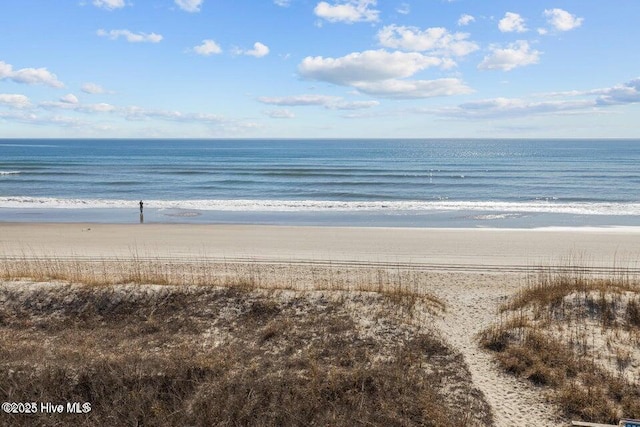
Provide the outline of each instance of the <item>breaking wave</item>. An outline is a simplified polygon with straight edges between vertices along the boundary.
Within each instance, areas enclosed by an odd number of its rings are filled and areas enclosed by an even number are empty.
[[[585,215],[640,215],[640,203],[582,202],[566,202],[542,200],[527,202],[481,201],[453,201],[447,200],[425,201],[349,201],[287,200],[144,200],[147,209],[181,209],[211,211],[299,212],[356,211],[395,212],[418,211],[473,211],[505,213],[551,213]],[[122,209],[137,209],[139,200],[89,199],[75,199],[32,197],[0,197],[0,208],[84,209],[88,208],[105,209],[115,208]]]

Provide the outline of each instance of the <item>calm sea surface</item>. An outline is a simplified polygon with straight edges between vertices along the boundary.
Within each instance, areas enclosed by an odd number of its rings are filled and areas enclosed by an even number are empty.
[[[281,222],[296,222],[296,218],[315,218],[341,224],[340,218],[352,218],[357,223],[383,225],[401,217],[400,225],[434,221],[441,225],[457,226],[456,219],[465,226],[502,225],[537,226],[542,225],[640,225],[640,141],[591,140],[198,140],[0,140],[0,220],[42,220],[89,215],[79,210],[95,210],[97,220],[125,221],[122,216],[136,207],[141,198],[155,221],[191,221],[256,222],[281,216]]]

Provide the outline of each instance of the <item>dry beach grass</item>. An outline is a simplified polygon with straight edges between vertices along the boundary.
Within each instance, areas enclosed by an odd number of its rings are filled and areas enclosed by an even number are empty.
[[[0,289],[0,392],[3,401],[92,402],[92,411],[85,415],[5,415],[1,421],[16,425],[161,425],[443,425],[453,422],[458,425],[492,425],[492,413],[481,393],[472,385],[462,356],[446,344],[428,321],[445,308],[407,271],[319,269],[307,273],[302,281],[292,266],[208,265],[201,263],[178,266],[137,260],[97,263],[66,262],[54,259],[24,259],[5,261],[0,267],[4,281]]]
[[[501,306],[499,320],[481,334],[481,340],[484,347],[495,352],[497,360],[506,371],[526,379],[540,387],[568,418],[601,423],[617,423],[621,417],[640,418],[640,316],[640,282],[622,269],[610,277],[597,277],[577,268],[571,273],[558,274],[548,271],[529,277],[529,284]]]

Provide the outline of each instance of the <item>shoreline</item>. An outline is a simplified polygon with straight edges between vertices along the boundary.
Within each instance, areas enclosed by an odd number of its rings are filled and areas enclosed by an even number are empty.
[[[145,205],[144,216],[140,215],[136,202],[136,208],[55,208],[33,207],[24,208],[8,207],[0,208],[0,223],[83,223],[106,224],[165,224],[293,226],[395,228],[474,229],[486,228],[495,229],[586,228],[640,227],[640,215],[616,215],[572,213],[487,210],[342,210],[295,211],[229,210],[206,210],[179,208],[156,208]]]

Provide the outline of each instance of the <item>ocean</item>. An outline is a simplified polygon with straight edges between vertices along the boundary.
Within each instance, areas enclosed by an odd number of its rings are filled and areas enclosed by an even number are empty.
[[[504,227],[508,228],[640,226],[640,140],[441,140],[216,140],[0,139],[0,221],[171,222],[443,227]],[[139,216],[138,202],[144,200],[144,218]]]

